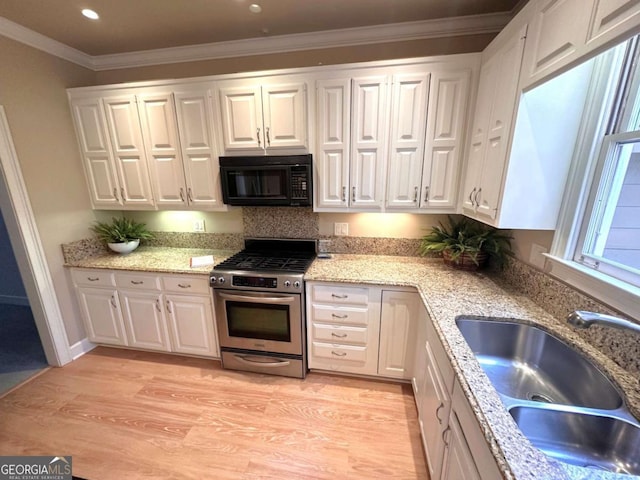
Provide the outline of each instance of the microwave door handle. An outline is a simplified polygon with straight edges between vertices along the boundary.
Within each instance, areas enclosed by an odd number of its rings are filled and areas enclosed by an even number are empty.
[[[255,303],[276,304],[285,304],[294,302],[296,299],[290,296],[282,297],[257,297],[238,295],[234,295],[222,293],[218,293],[219,297],[229,300],[240,300],[247,301]]]

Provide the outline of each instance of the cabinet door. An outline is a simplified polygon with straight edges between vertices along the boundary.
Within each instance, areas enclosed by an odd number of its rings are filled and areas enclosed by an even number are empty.
[[[480,72],[478,90],[475,110],[470,139],[470,145],[466,169],[463,196],[463,208],[466,212],[474,214],[476,205],[475,200],[484,158],[486,154],[489,123],[497,81],[499,57],[494,56],[483,65]]]
[[[387,207],[409,209],[418,208],[424,156],[424,144],[427,119],[427,104],[430,78],[429,74],[400,74],[393,77],[392,98],[390,152],[387,182],[387,196],[386,203]]]
[[[94,209],[116,209],[121,206],[120,195],[120,187],[117,180],[106,124],[103,106],[98,97],[86,99],[76,99],[71,102],[71,107],[84,164],[85,172],[91,199]]]
[[[415,335],[417,327],[419,302],[418,293],[408,292],[382,291],[382,301],[378,371],[378,375],[403,379],[411,379],[415,344]]]
[[[261,89],[258,85],[245,87],[229,87],[220,89],[220,101],[222,117],[223,140],[225,150],[229,151],[240,150],[263,150],[263,123],[261,101]]]
[[[181,353],[205,356],[218,357],[218,348],[214,331],[214,319],[212,305],[212,300],[210,296],[199,296],[165,295],[165,306],[168,316],[169,328],[171,335],[172,351]]]
[[[187,205],[184,177],[173,98],[172,94],[147,94],[138,96],[141,121],[146,152],[150,170],[153,189],[158,207],[183,207]]]
[[[426,352],[426,364],[424,369],[422,402],[420,406],[420,420],[424,427],[422,432],[430,477],[436,479],[440,477],[445,449],[445,443],[443,439],[443,434],[448,426],[448,418],[451,407],[451,398],[436,362],[434,353],[429,342],[424,345]]]
[[[481,480],[481,477],[477,469],[471,452],[464,436],[462,428],[455,413],[452,411],[449,422],[449,427],[445,435],[448,445],[441,478],[444,480]]]
[[[308,149],[308,131],[306,89],[306,84],[300,84],[266,85],[262,87],[262,102],[264,125],[264,143],[267,150],[294,148]]]
[[[524,84],[528,85],[538,80],[574,60],[580,53],[581,48],[585,44],[593,0],[541,0],[537,10],[534,14],[529,31],[524,63]]]
[[[315,182],[316,202],[317,207],[341,208],[348,206],[349,166],[349,137],[351,94],[351,79],[337,79],[335,80],[324,80],[316,82],[317,100],[317,146],[314,161],[316,168]]]
[[[178,123],[183,162],[186,179],[187,197],[190,207],[198,209],[205,209],[222,207],[219,171],[218,154],[214,137],[213,112],[211,102],[211,92],[207,89],[198,89],[194,91],[176,93],[175,97]]]
[[[420,208],[436,209],[444,211],[453,211],[457,203],[459,166],[462,156],[467,108],[470,77],[470,70],[465,69],[448,72],[433,72],[431,80],[431,92],[429,102],[429,120],[427,128],[420,200]]]
[[[161,306],[161,299],[159,293],[150,293],[134,291],[120,291],[120,296],[123,312],[125,327],[129,341],[129,346],[153,350],[170,351],[170,347],[166,330],[166,323],[164,315],[164,311]]]
[[[149,209],[154,207],[142,138],[138,112],[135,96],[131,95],[119,97],[111,97],[103,99],[116,167],[119,179],[124,206],[139,209]]]
[[[353,79],[352,108],[352,147],[350,173],[351,187],[351,206],[358,208],[378,208],[382,206],[383,187],[385,182],[385,160],[387,153],[387,143],[388,137],[387,120],[389,113],[387,94],[388,77],[382,75]]]
[[[497,65],[496,70],[496,88],[492,103],[492,107],[489,123],[485,159],[482,167],[478,189],[474,197],[478,214],[492,219],[496,218],[499,205],[503,179],[511,133],[517,100],[518,83],[526,30],[526,25],[496,56]]]
[[[626,37],[625,32],[634,32],[640,24],[640,2],[637,0],[595,0],[594,9],[587,44],[590,48],[594,48],[621,35]]]
[[[118,300],[118,292],[114,289],[102,289],[87,287],[78,287],[77,291],[81,310],[89,340],[96,343],[105,344],[126,346],[127,344],[123,322]]]

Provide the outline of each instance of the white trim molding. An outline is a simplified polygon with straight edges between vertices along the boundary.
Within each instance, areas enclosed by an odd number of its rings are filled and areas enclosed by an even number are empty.
[[[4,107],[0,104],[0,180],[5,182],[0,201],[19,266],[23,275],[24,283],[48,363],[52,365],[59,366],[69,363],[72,359],[60,309],[35,220],[11,135]],[[28,279],[25,271],[28,267]],[[21,248],[16,248],[18,243]]]
[[[500,32],[512,17],[512,12],[486,14],[353,28],[221,42],[105,55],[91,56],[10,21],[0,16],[0,34],[96,71],[131,68],[146,66],[258,55],[283,53],[287,52],[385,43]]]
[[[98,346],[87,339],[89,338],[84,338],[71,346],[70,349],[73,360],[75,360],[81,356],[89,352]]]

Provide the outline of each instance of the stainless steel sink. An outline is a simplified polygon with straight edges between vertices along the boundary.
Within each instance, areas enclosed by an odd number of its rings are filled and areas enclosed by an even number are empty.
[[[515,322],[468,317],[461,317],[456,320],[457,326],[518,426],[531,443],[549,456],[566,463],[594,469],[624,474],[640,475],[640,423],[631,415],[618,388],[588,359],[553,335],[535,327]]]
[[[635,475],[640,475],[640,428],[625,421],[610,417],[571,412],[556,411],[537,408],[515,407],[509,410],[520,429],[533,445],[552,457],[570,464],[620,473]]]
[[[593,364],[578,352],[547,332],[535,327],[518,323],[464,318],[459,318],[456,324],[487,375],[498,392],[513,398],[548,403],[580,406],[601,409],[618,409],[622,404],[622,398],[614,384]]]

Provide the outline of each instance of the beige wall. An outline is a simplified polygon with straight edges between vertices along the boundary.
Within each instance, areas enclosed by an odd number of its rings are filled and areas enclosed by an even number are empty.
[[[103,84],[173,78],[183,78],[230,73],[325,65],[331,65],[358,62],[476,52],[481,52],[495,36],[495,33],[457,37],[420,40],[411,41],[314,50],[276,54],[232,58],[124,69],[97,72],[97,84]]]
[[[0,55],[2,59],[0,79],[0,104],[4,106],[24,179],[59,302],[69,340],[72,344],[85,337],[71,288],[66,278],[60,244],[88,236],[88,226],[94,219],[86,188],[66,94],[66,88],[92,84],[96,76],[93,72],[0,36]]]

